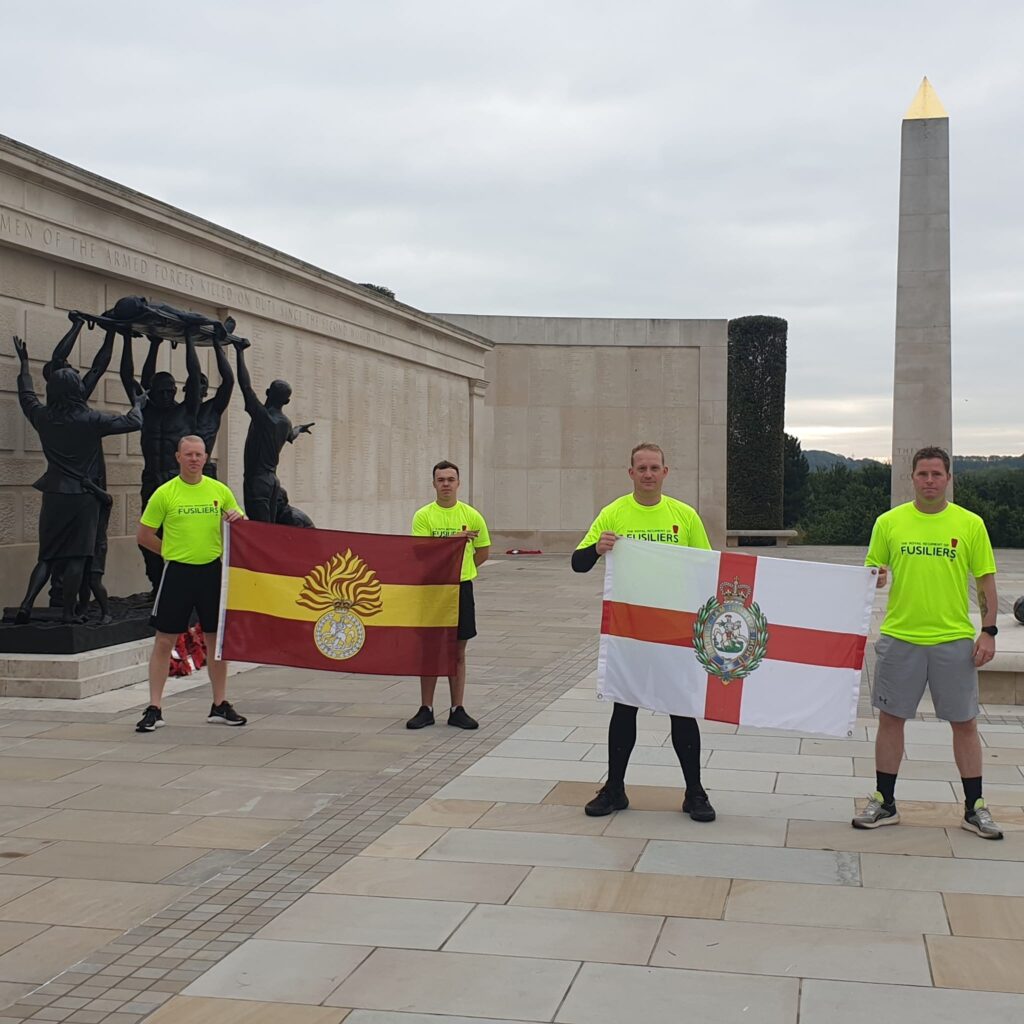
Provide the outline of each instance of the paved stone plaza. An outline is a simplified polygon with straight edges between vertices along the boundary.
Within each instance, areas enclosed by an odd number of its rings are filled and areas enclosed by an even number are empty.
[[[680,776],[663,717],[643,717],[627,782],[632,808],[607,818],[587,819],[580,810],[604,778],[607,707],[593,700],[601,573],[573,576],[563,556],[491,562],[477,586],[482,636],[472,643],[468,708],[484,722],[475,734],[439,726],[412,734],[402,724],[418,702],[415,682],[265,668],[234,676],[231,695],[251,720],[244,730],[205,725],[206,683],[179,684],[165,704],[168,728],[141,737],[131,730],[147,697],[139,686],[78,702],[0,699],[0,1024],[26,1020],[105,1024],[449,1024],[501,1020],[590,1024],[673,1021],[850,1024],[870,1018],[941,1024],[974,1016],[1003,1023],[1024,1018],[1024,707],[983,708],[987,796],[1008,836],[990,844],[959,829],[960,793],[946,726],[925,713],[909,727],[908,759],[897,792],[905,826],[859,833],[848,827],[855,803],[873,787],[872,718],[868,706],[850,740],[811,739],[711,724],[704,727],[705,781],[721,818],[702,826],[679,814]],[[1002,605],[1024,590],[1024,555],[1000,551]],[[779,554],[856,562],[859,550],[795,548]]]

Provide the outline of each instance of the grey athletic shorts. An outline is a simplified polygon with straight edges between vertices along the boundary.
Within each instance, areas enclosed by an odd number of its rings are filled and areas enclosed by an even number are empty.
[[[973,661],[974,640],[962,639],[934,645],[919,645],[882,635],[874,645],[877,657],[871,703],[875,708],[902,719],[913,719],[927,684],[930,691],[936,715],[945,721],[960,722],[973,720],[979,712],[977,670]]]

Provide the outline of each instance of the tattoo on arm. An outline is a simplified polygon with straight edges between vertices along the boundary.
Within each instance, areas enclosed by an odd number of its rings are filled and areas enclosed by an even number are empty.
[[[986,617],[988,613],[988,604],[986,595],[981,584],[979,582],[977,590],[977,596],[979,608],[982,618]]]

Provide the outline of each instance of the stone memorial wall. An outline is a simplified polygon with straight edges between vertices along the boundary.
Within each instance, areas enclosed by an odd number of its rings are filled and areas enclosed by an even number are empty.
[[[486,454],[489,441],[473,434],[488,425],[482,410],[488,341],[212,224],[0,136],[0,602],[17,604],[35,558],[40,494],[31,487],[44,465],[37,438],[18,408],[13,334],[27,340],[36,392],[43,395],[42,365],[68,327],[67,310],[102,311],[123,295],[136,294],[221,319],[230,314],[253,346],[245,354],[259,396],[276,376],[289,380],[295,393],[288,411],[295,422],[315,421],[316,427],[282,452],[280,477],[290,496],[319,526],[406,533],[413,510],[430,497],[430,465],[447,457],[464,466],[464,498],[474,500],[475,454]],[[147,586],[134,536],[139,514],[140,451],[138,433],[105,441],[109,490],[114,495],[107,574],[110,593],[141,591]],[[241,499],[242,448],[248,423],[237,387],[214,452],[221,476]],[[118,339],[112,364],[92,400],[99,409],[128,408],[117,372],[121,343]],[[83,332],[71,362],[86,369],[103,338],[100,329]],[[165,342],[158,369],[172,369],[181,389],[185,379],[183,346],[172,352]],[[209,348],[198,351],[213,390],[220,381]],[[148,347],[146,339],[136,339],[135,367],[137,375]]]
[[[31,487],[44,465],[37,439],[18,408],[13,334],[26,338],[37,392],[43,395],[42,365],[68,327],[67,311],[102,312],[125,294],[237,322],[235,333],[252,341],[245,355],[258,396],[278,376],[291,382],[294,397],[286,410],[294,423],[314,421],[316,426],[282,451],[279,475],[291,501],[321,527],[405,533],[414,509],[431,498],[430,466],[446,457],[462,467],[462,498],[480,507],[491,527],[496,553],[511,547],[571,550],[599,507],[628,490],[628,451],[641,438],[664,446],[671,472],[666,491],[697,506],[717,547],[725,542],[727,321],[513,317],[427,314],[110,181],[0,136],[0,603],[17,604],[36,556],[40,494]],[[138,433],[105,440],[108,487],[114,498],[106,581],[112,595],[148,590],[134,536],[140,511],[141,458]],[[242,453],[248,422],[237,386],[213,453],[220,477],[242,495]],[[93,401],[98,408],[128,408],[118,375],[121,340]],[[185,378],[183,347],[164,344],[157,369],[173,371],[181,391]],[[85,370],[103,339],[100,329],[83,332],[71,362]],[[220,382],[210,348],[198,350],[212,392]],[[135,372],[140,371],[148,346],[143,338],[135,340]]]
[[[727,320],[707,320],[527,317],[442,314],[447,320],[494,340],[495,348],[487,355],[487,407],[493,417],[494,441],[490,475],[480,488],[481,499],[493,510],[491,531],[498,546],[565,551],[575,546],[599,508],[632,488],[626,472],[630,449],[641,439],[662,445],[670,471],[664,491],[698,508],[714,546],[724,545],[726,489]]]

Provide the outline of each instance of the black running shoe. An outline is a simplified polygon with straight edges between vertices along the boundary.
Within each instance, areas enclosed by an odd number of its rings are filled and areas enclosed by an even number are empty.
[[[409,729],[419,729],[436,724],[432,709],[426,706],[421,706],[417,713],[407,721],[406,726]]]
[[[593,817],[606,816],[614,811],[626,809],[630,804],[623,788],[613,788],[606,784],[598,791],[596,797],[585,806],[585,815]]]
[[[473,730],[478,728],[479,723],[469,715],[462,706],[451,708],[448,719],[448,725],[468,730]]]
[[[682,811],[690,816],[692,820],[700,822],[710,822],[716,820],[716,813],[710,802],[706,793],[702,790],[700,794],[690,795],[688,791],[684,796]]]
[[[211,709],[206,722],[217,724],[222,724],[230,726],[244,726],[247,722],[246,718],[238,714],[230,703],[225,700],[219,705],[211,705]]]
[[[136,726],[136,731],[140,733],[145,733],[152,732],[165,725],[160,708],[152,705],[146,708],[143,716]]]

